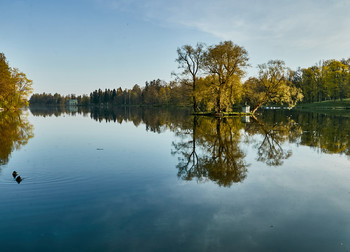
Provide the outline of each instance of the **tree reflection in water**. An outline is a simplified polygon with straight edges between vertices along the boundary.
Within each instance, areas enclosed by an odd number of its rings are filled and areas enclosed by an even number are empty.
[[[213,181],[220,186],[230,186],[234,183],[241,182],[246,178],[249,165],[246,160],[246,154],[242,147],[246,145],[251,146],[256,150],[256,160],[270,166],[281,166],[292,154],[292,150],[287,143],[291,143],[308,146],[318,151],[334,154],[341,154],[350,155],[350,117],[312,113],[293,111],[265,111],[259,116],[251,118],[250,122],[244,123],[240,117],[222,118],[191,116],[190,111],[186,109],[178,109],[124,107],[110,108],[97,107],[93,108],[78,108],[77,112],[55,110],[49,114],[57,116],[61,113],[67,113],[71,114],[82,113],[97,121],[101,121],[120,123],[131,121],[135,126],[146,124],[146,130],[157,133],[161,133],[168,129],[175,132],[176,139],[172,144],[172,154],[178,157],[177,172],[178,177],[184,180],[195,180],[199,182]],[[32,111],[33,115],[44,115],[48,112],[37,108]]]
[[[289,117],[285,117],[278,120],[275,118],[271,118],[265,117],[263,121],[253,116],[253,122],[247,126],[246,131],[249,135],[262,135],[262,140],[255,144],[257,151],[257,160],[265,163],[270,166],[278,166],[283,165],[283,160],[288,159],[292,155],[292,151],[281,146],[284,142],[295,142],[298,138],[302,132],[301,128],[294,120]]]
[[[241,147],[242,144],[252,144],[257,150],[257,161],[263,162],[270,166],[279,166],[283,164],[283,160],[288,159],[292,154],[291,149],[286,149],[283,143],[287,142],[296,142],[302,132],[301,127],[293,120],[289,117],[279,118],[283,121],[274,121],[278,119],[265,117],[263,121],[254,117],[250,123],[243,124],[240,117],[227,118],[193,117],[193,126],[191,130],[186,130],[180,129],[177,133],[181,140],[178,142],[173,142],[173,154],[179,156],[179,162],[177,166],[178,172],[178,177],[187,180],[195,179],[200,182],[207,180],[213,181],[219,185],[228,187],[235,183],[243,181],[247,175],[247,169],[249,166],[245,160],[246,154]],[[186,138],[186,135],[191,135],[190,139]]]
[[[241,136],[240,129],[242,129],[242,124],[239,118],[223,118],[199,117],[193,116],[193,126],[191,131],[180,131],[176,134],[182,138],[180,142],[173,142],[174,149],[171,153],[179,156],[178,173],[178,177],[187,180],[195,179],[199,181],[211,180],[221,186],[229,186],[233,183],[242,181],[246,176],[248,166],[245,161],[245,153],[241,150],[239,145]],[[191,139],[187,141],[184,134],[191,135]]]
[[[9,112],[1,112],[0,115],[0,166],[7,164],[12,151],[20,149],[20,147],[27,144],[30,138],[34,137],[33,130],[33,125],[29,123],[27,119],[27,115],[25,112],[19,111],[12,112],[8,111]]]

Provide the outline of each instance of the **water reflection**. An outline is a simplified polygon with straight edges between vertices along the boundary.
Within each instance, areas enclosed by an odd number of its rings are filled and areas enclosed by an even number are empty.
[[[136,126],[140,125],[141,123],[146,125],[146,130],[151,132],[162,133],[164,130],[169,129],[173,130],[178,127],[183,127],[182,125],[190,116],[190,110],[184,108],[182,109],[143,108],[133,107],[116,107],[108,109],[100,108],[96,107],[91,110],[91,118],[95,120],[100,122],[104,121],[109,122],[116,122],[120,123],[131,121]]]
[[[346,155],[350,155],[350,117],[345,116],[341,116],[320,114],[310,114],[308,117],[297,115],[299,123],[302,125],[303,132],[300,140],[300,144],[305,145],[329,154],[341,153]]]
[[[91,110],[87,107],[75,106],[30,106],[30,110],[33,115],[36,116],[49,117],[54,116],[58,117],[59,116],[67,114],[74,115],[79,114],[83,114],[84,116],[88,116]]]
[[[247,165],[244,159],[246,154],[240,148],[241,130],[243,127],[240,118],[223,118],[223,119],[207,117],[193,117],[193,121],[192,130],[181,130],[176,133],[181,140],[178,142],[173,142],[174,151],[171,153],[179,156],[179,162],[177,166],[178,170],[178,177],[187,180],[195,179],[199,181],[211,180],[221,186],[229,186],[245,179],[247,171]],[[192,135],[189,139],[185,135]]]
[[[277,119],[275,115],[268,114],[262,118],[253,117],[252,123],[247,124],[245,131],[249,136],[260,135],[262,140],[256,142],[254,146],[257,151],[257,160],[265,163],[270,166],[278,166],[283,165],[283,161],[287,159],[292,155],[292,151],[286,147],[282,147],[283,143],[288,142],[296,142],[302,131],[299,125],[289,116],[284,115],[284,116]],[[254,138],[250,138],[249,137],[247,143],[251,142],[249,140]]]
[[[18,111],[16,112],[1,112],[0,115],[0,167],[7,164],[12,151],[19,149],[22,146],[27,144],[30,138],[34,137],[33,130],[33,125],[27,120],[27,116],[25,112]]]
[[[334,154],[341,154],[350,155],[350,112],[345,112],[341,115],[333,114],[311,113],[307,112],[301,113],[297,111],[291,111],[287,112],[279,111],[264,114],[264,123],[281,122],[289,131],[284,133],[288,141],[301,145],[310,147],[323,153]]]
[[[194,117],[189,113],[179,109],[143,108],[131,108],[106,109],[96,108],[85,113],[86,117],[78,116],[79,112],[64,111],[58,119],[51,113],[52,118],[30,117],[34,125],[38,125],[35,142],[31,140],[25,151],[18,152],[3,173],[1,201],[3,205],[0,214],[1,219],[2,247],[10,251],[14,243],[19,250],[44,251],[51,244],[64,250],[80,246],[82,250],[154,251],[170,250],[179,251],[342,251],[349,244],[350,174],[349,169],[348,148],[349,118],[291,111],[266,111],[255,118],[230,118]],[[15,169],[23,179],[19,187],[11,174]],[[26,172],[21,170],[22,164],[26,164]],[[324,155],[317,152],[337,153]],[[36,115],[44,113],[37,109]],[[336,139],[338,144],[330,144]]]
[[[249,164],[246,159],[246,154],[243,146],[252,146],[256,153],[256,160],[269,166],[282,166],[284,161],[292,156],[291,143],[308,146],[322,152],[350,155],[350,145],[349,141],[350,127],[350,117],[291,111],[266,111],[257,117],[245,118],[238,117],[224,118],[201,117],[191,116],[190,111],[185,109],[140,108],[136,107],[100,108],[85,108],[79,107],[75,111],[70,111],[59,108],[49,112],[48,108],[41,109],[37,108],[31,109],[33,115],[54,115],[83,113],[86,117],[90,112],[90,117],[95,120],[115,123],[132,122],[136,126],[145,123],[147,131],[159,133],[169,130],[174,132],[177,140],[172,143],[172,154],[178,158],[177,170],[177,176],[184,180],[195,180],[199,182],[212,181],[221,186],[229,187],[234,183],[241,182],[246,178]]]

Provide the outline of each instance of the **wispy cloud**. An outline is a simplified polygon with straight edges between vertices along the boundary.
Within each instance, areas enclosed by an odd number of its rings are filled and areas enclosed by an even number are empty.
[[[296,47],[314,47],[315,45],[328,47],[335,40],[348,40],[350,37],[349,29],[350,21],[350,3],[344,0],[342,1],[336,0],[292,1],[288,0],[282,1],[278,0],[260,1],[256,0],[240,1],[224,0],[210,1],[212,0],[192,1],[183,0],[175,1],[169,1],[151,0],[147,1],[129,0],[102,0],[112,8],[130,12],[149,20],[155,20],[161,23],[171,25],[179,25],[194,28],[212,35],[221,39],[229,39],[238,40],[243,43],[248,41],[255,40],[261,41],[269,40],[273,43],[283,43],[287,42],[288,45]]]
[[[160,0],[133,0],[129,1],[123,0],[96,0],[102,1],[110,7],[116,10],[129,13],[145,20],[162,26],[191,28],[209,34],[220,40],[231,40],[238,44],[246,47],[256,61],[251,63],[254,65],[272,58],[284,59],[293,67],[310,65],[322,59],[350,57],[350,34],[349,30],[350,24],[350,0],[269,0],[265,1],[255,0],[240,1],[236,0],[191,0],[166,1]]]

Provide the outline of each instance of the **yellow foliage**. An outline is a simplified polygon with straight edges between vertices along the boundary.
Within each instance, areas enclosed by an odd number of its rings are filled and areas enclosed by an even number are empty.
[[[21,72],[16,68],[11,68],[8,63],[3,53],[0,53],[0,107],[6,110],[19,108],[28,105],[28,97],[32,92],[32,80],[28,79],[26,75],[22,72]]]

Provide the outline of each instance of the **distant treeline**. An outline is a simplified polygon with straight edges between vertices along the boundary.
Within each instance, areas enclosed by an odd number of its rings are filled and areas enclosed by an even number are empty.
[[[294,72],[294,76],[292,80],[295,85],[301,89],[304,97],[302,102],[318,102],[326,100],[334,100],[339,99],[350,98],[350,57],[349,59],[335,60],[328,60],[307,68],[299,69]]]
[[[57,93],[56,92],[53,96],[51,93],[47,93],[37,94],[37,93],[32,95],[29,101],[30,105],[50,105],[59,106],[64,105],[68,102],[66,101],[73,99],[77,99],[79,105],[89,105],[90,103],[90,97],[86,95],[80,96],[82,95],[77,96],[73,94],[64,96]]]
[[[191,105],[191,93],[189,87],[183,84],[174,82],[168,83],[159,79],[144,83],[145,87],[140,87],[136,83],[132,89],[123,89],[120,87],[116,89],[107,89],[103,90],[99,89],[91,92],[89,96],[85,95],[81,96],[71,95],[63,96],[57,93],[53,95],[49,93],[37,94],[33,94],[30,100],[30,105],[65,105],[68,100],[77,99],[79,105],[85,106],[89,105],[104,106],[110,106],[117,105],[115,106],[132,105],[143,105],[164,106],[168,105],[181,106],[186,106]]]
[[[169,84],[164,81],[159,79],[148,82],[146,82],[144,87],[141,88],[137,83],[132,89],[124,89],[124,90],[120,87],[116,90],[105,89],[103,92],[101,89],[93,91],[90,95],[90,103],[94,105],[108,104],[113,105],[170,105],[185,106],[191,104],[191,93],[188,87],[179,83],[173,82]]]

